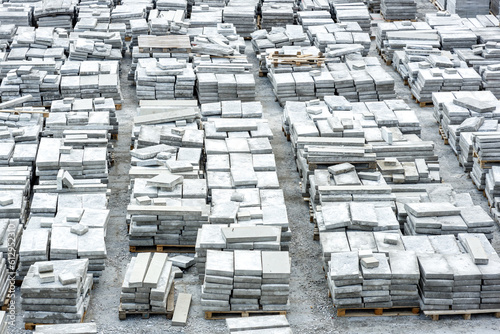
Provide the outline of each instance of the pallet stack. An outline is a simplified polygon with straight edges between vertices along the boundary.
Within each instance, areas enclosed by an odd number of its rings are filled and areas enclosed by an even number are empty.
[[[385,20],[389,21],[396,20],[415,20],[417,12],[417,6],[415,0],[381,0],[380,10]]]

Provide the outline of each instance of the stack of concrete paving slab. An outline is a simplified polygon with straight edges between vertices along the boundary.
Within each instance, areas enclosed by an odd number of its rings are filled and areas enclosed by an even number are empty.
[[[447,0],[446,5],[446,10],[451,13],[460,15],[462,17],[474,17],[481,14],[486,15],[490,12],[490,1],[486,0],[477,0],[473,1],[469,0]]]
[[[70,35],[70,41],[71,41],[69,53],[69,59],[77,61],[92,60],[119,60],[122,58],[123,42],[120,32],[102,32],[85,31],[81,32],[72,32]]]
[[[189,22],[190,28],[216,27],[218,23],[222,23],[223,13],[223,6],[214,6],[210,7],[209,5],[203,4],[201,5],[193,6]]]
[[[137,256],[132,258],[126,269],[124,279],[122,285],[120,299],[120,310],[126,311],[136,311],[149,312],[163,314],[167,314],[167,302],[169,298],[173,298],[174,284],[174,273],[172,269],[172,262],[168,260],[168,254],[164,253],[139,253]]]
[[[268,316],[258,316],[247,318],[230,318],[226,319],[226,323],[230,333],[249,333],[270,332],[278,334],[292,334],[292,331],[289,325],[285,315],[272,315]]]
[[[432,93],[442,91],[454,91],[458,90],[469,91],[478,91],[481,86],[481,76],[471,68],[450,68],[444,69],[434,68],[426,69],[419,69],[416,82],[409,81],[412,93],[418,102],[424,103],[422,102],[428,103],[432,102]],[[448,81],[449,89],[445,87],[445,81]]]
[[[30,269],[21,286],[21,292],[23,315],[23,322],[28,323],[43,324],[76,323],[83,322],[83,318],[90,301],[90,292],[93,284],[92,275],[87,272],[88,264],[88,259],[80,259],[76,260],[66,260],[42,262],[38,262],[31,266]]]
[[[378,50],[380,50],[385,60],[392,60],[394,51],[403,49],[407,44],[428,45],[438,48],[440,47],[440,42],[436,32],[425,22],[397,21],[393,22],[380,22],[377,24],[376,35],[376,46]]]
[[[75,10],[75,5],[79,2],[76,0],[42,0],[40,6],[36,6],[34,12],[34,19],[37,27],[61,27],[69,29],[73,28],[73,20],[76,13]]]
[[[156,9],[163,11],[176,10],[181,10],[185,11],[187,8],[187,0],[157,0],[156,3]]]
[[[14,3],[10,2],[10,3],[1,4],[0,9],[0,19],[2,24],[14,24],[17,26],[33,26],[33,4],[25,3]]]
[[[187,32],[188,23],[184,21],[186,13],[185,10],[174,10],[160,11],[156,9],[149,12],[148,21],[151,35],[161,36],[165,35],[169,32],[173,34],[186,34]]]
[[[474,162],[470,176],[477,188],[481,190],[485,188],[488,171],[492,166],[497,166],[500,159],[497,145],[500,141],[500,133],[496,132],[480,133],[479,132],[473,133],[471,138],[474,158],[473,159]]]
[[[284,27],[289,24],[294,24],[294,1],[290,0],[280,1],[266,0],[263,4],[261,8],[261,20],[260,24],[262,29],[265,29],[269,31],[272,27]]]
[[[233,23],[236,28],[237,32],[240,36],[248,38],[257,28],[256,13],[256,8],[258,1],[231,0],[223,10],[223,23]]]
[[[203,225],[198,231],[198,235],[196,243],[196,256],[195,254],[196,267],[201,280],[205,273],[207,250],[217,250],[232,251],[235,249],[241,249],[265,251],[273,251],[288,250],[290,239],[281,239],[282,233],[279,227],[245,224],[242,222],[238,224],[209,224]],[[254,208],[250,207],[247,209],[251,210]]]
[[[79,98],[97,98],[99,97],[112,98],[115,104],[121,104],[122,98],[119,77],[120,74],[118,61],[83,61],[81,62],[67,61],[61,68],[60,72],[62,77],[60,87],[62,98],[70,97]]]
[[[381,0],[380,8],[382,16],[387,20],[415,20],[417,12],[417,6],[415,0]]]
[[[68,333],[77,334],[96,334],[98,333],[97,329],[97,325],[94,323],[81,323],[79,324],[64,324],[42,325],[37,325],[35,329],[34,333],[43,334],[64,334]]]
[[[207,256],[205,274],[202,290],[201,304],[204,311],[246,311],[265,310],[280,311],[289,309],[288,303],[290,270],[290,259],[289,252],[248,250],[234,250],[234,252],[226,252],[207,250]]]
[[[50,117],[46,120],[45,129],[43,133],[44,136],[52,135],[52,136],[62,138],[65,131],[82,131],[89,130],[89,135],[93,132],[104,132],[108,134],[118,135],[118,124],[115,106],[113,99],[109,98],[81,99],[67,98],[65,99],[52,101],[50,112]],[[107,134],[105,138],[109,137]]]
[[[58,85],[61,80],[60,76],[56,74],[55,65],[55,60],[34,60],[32,61],[17,61],[11,62],[7,61],[4,63],[17,63],[18,65],[6,73],[6,77],[2,81],[0,88],[1,97],[3,102],[11,101],[21,96],[32,95],[31,99],[22,104],[26,106],[43,106],[50,103],[52,99],[60,98]],[[47,72],[37,69],[37,66],[29,66],[32,62],[37,64],[46,63],[41,66],[47,65],[52,67]],[[44,102],[41,91],[45,88],[44,96],[47,96],[47,101]]]
[[[306,29],[311,26],[334,24],[334,22],[329,11],[327,10],[320,10],[316,11],[301,11],[297,12],[297,20],[298,24],[303,26]]]
[[[267,49],[279,48],[289,46],[309,46],[310,42],[307,37],[308,37],[304,32],[302,26],[294,25],[286,25],[286,27],[273,27],[269,33],[266,29],[257,30],[251,34],[252,40],[252,45],[256,53],[266,54],[266,49],[268,53],[273,51]]]
[[[405,203],[405,210],[408,214],[407,221],[405,225],[405,234],[410,235],[428,234],[431,235],[453,235],[457,236],[460,233],[484,233],[487,238],[492,239],[494,228],[494,222],[485,211],[478,206],[461,208],[445,202],[433,202],[429,203]]]
[[[334,0],[330,2],[330,10],[332,17],[336,22],[340,23],[353,22],[357,22],[363,30],[363,31],[368,32],[370,31],[370,24],[371,18],[367,7],[364,3],[360,2],[349,3],[349,0],[347,4],[345,0]]]
[[[492,166],[489,170],[487,175],[485,184],[484,189],[485,187],[485,193],[489,201],[490,205],[490,209],[491,213],[496,221],[500,221],[500,204],[499,206],[500,199],[499,174],[499,166]]]
[[[348,22],[346,23],[340,23],[308,27],[307,34],[312,43],[323,52],[325,53],[327,46],[339,48],[341,46],[345,47],[352,44],[361,44],[364,48],[362,53],[365,57],[368,53],[371,43],[369,34],[363,31],[357,22]],[[340,45],[329,46],[332,44],[338,44]]]
[[[153,7],[153,3],[149,0],[144,1],[128,1],[127,2],[121,1],[121,4],[113,8],[111,14],[110,18],[112,23],[125,23],[127,29],[126,36],[131,38],[132,35],[131,30],[130,21],[135,19],[146,18],[148,10]]]
[[[55,180],[58,174],[60,169],[66,169],[69,181],[68,188],[77,190],[76,183],[71,181],[74,179],[100,179],[107,183],[108,163],[109,156],[107,147],[108,145],[108,139],[105,132],[99,133],[91,133],[90,136],[84,131],[75,130],[74,134],[70,132],[63,133],[64,138],[49,138],[45,137],[41,139],[39,149],[44,151],[47,154],[37,156],[36,165],[37,163],[36,175],[42,180]],[[82,180],[77,184],[82,185]]]
[[[495,95],[496,98],[500,98],[500,68],[499,63],[490,65],[478,68],[482,78],[482,89],[490,91]]]
[[[329,10],[329,4],[327,0],[303,0],[305,1],[300,1],[299,8],[302,11],[314,11],[325,10]]]

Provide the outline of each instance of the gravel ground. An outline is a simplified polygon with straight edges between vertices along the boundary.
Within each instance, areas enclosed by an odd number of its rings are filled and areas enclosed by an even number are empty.
[[[465,321],[460,317],[446,317],[435,323],[423,315],[410,317],[360,317],[338,318],[328,295],[325,274],[322,268],[319,243],[312,240],[313,226],[309,221],[308,205],[300,195],[299,178],[290,145],[281,132],[281,109],[274,96],[268,79],[259,77],[255,71],[258,100],[263,103],[265,117],[269,120],[274,136],[272,144],[276,159],[280,184],[284,192],[290,224],[293,235],[290,250],[292,261],[292,272],[290,301],[291,307],[287,317],[295,333],[427,333],[498,333],[498,321],[491,315],[475,315],[471,321]],[[135,88],[126,80],[131,60],[128,53],[122,64],[121,86],[124,98],[123,109],[118,112],[120,124],[119,138],[115,146],[115,165],[110,171],[111,196],[110,201],[111,217],[107,238],[108,261],[100,283],[95,285],[85,322],[96,322],[100,333],[187,333],[208,334],[225,332],[225,322],[221,320],[204,320],[200,303],[200,284],[194,267],[188,270],[182,279],[176,279],[175,292],[187,292],[193,295],[192,304],[187,326],[183,328],[172,327],[163,316],[153,316],[149,319],[142,319],[138,316],[132,316],[123,321],[118,320],[118,310],[120,290],[125,268],[132,255],[128,250],[128,242],[125,219],[127,205],[129,201],[128,185],[130,135],[136,103]],[[408,87],[404,86],[400,76],[390,67],[385,67],[396,80],[396,90],[400,98],[404,98],[417,113],[422,125],[422,139],[434,141],[440,159],[443,181],[450,184],[459,192],[469,192],[475,203],[487,209],[487,202],[460,167],[451,149],[444,145],[438,133],[438,127],[432,115],[432,108],[421,108],[412,100]],[[25,333],[20,306],[20,291],[16,288],[16,324],[9,327],[9,333]],[[428,0],[418,0],[419,18],[426,12],[436,10]],[[259,68],[251,46],[247,41],[247,54],[254,63],[254,69]],[[499,252],[498,232],[495,232],[494,245]],[[373,42],[370,55],[377,56]]]

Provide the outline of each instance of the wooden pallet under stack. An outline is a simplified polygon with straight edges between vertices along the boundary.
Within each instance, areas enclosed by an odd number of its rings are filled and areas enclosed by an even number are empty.
[[[172,285],[167,300],[167,309],[166,313],[161,312],[143,311],[138,311],[122,310],[122,304],[120,303],[118,312],[120,320],[126,320],[128,315],[141,315],[142,319],[149,319],[150,315],[164,315],[168,319],[172,319],[174,310],[174,285]]]
[[[272,311],[257,310],[253,311],[205,311],[205,319],[210,320],[220,320],[230,318],[248,317],[253,316],[279,315],[286,315],[288,311]]]
[[[472,314],[493,314],[496,318],[500,318],[500,309],[475,309],[473,310],[443,310],[427,311],[423,311],[424,315],[430,316],[433,321],[439,320],[439,317],[445,315],[462,315],[464,320],[470,320]]]
[[[277,50],[275,52],[267,56],[268,60],[274,67],[278,67],[280,65],[307,66],[320,67],[324,64],[325,59],[322,53],[319,53],[318,56],[308,55],[304,55],[299,52],[294,55],[288,55],[280,54]]]

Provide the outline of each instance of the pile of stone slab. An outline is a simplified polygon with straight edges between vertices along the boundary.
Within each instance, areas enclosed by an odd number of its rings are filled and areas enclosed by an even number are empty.
[[[180,10],[185,11],[187,8],[187,0],[157,0],[156,3],[156,9],[163,11],[176,10]]]
[[[330,2],[330,10],[332,17],[336,22],[340,23],[353,22],[357,22],[363,30],[368,33],[370,30],[371,23],[371,19],[370,14],[367,7],[364,3],[360,2],[349,3],[349,0],[347,4],[345,0],[334,0]]]
[[[440,41],[436,31],[434,31],[428,23],[424,22],[398,21],[393,22],[378,22],[375,36],[376,38],[376,47],[382,54],[385,60],[392,60],[395,51],[404,49],[409,44],[415,44],[423,46],[429,46],[436,48],[440,48]]]
[[[484,188],[485,188],[485,193],[490,205],[490,211],[497,223],[500,221],[500,204],[499,206],[500,200],[500,166],[492,166],[488,171]]]
[[[78,189],[77,185],[83,186],[84,182],[80,181],[75,183],[73,179],[101,179],[96,182],[107,182],[109,153],[108,150],[108,139],[105,132],[97,133],[89,133],[84,130],[73,130],[76,132],[69,132],[63,133],[64,138],[51,138],[45,137],[41,139],[39,149],[45,152],[43,155],[39,154],[36,161],[37,166],[36,175],[42,180],[50,180],[55,181],[60,169],[66,169],[69,181],[68,188],[76,190]]]
[[[128,263],[122,285],[120,299],[120,310],[126,311],[135,311],[148,312],[163,314],[167,314],[167,299],[173,298],[174,284],[174,273],[172,269],[172,263],[169,259],[167,253],[151,253],[139,253],[136,257],[132,257],[130,263]]]
[[[230,333],[242,333],[240,334],[249,333],[270,332],[284,334],[292,334],[292,331],[289,325],[285,315],[271,315],[269,316],[258,316],[246,318],[227,318],[226,323]]]
[[[333,24],[334,22],[329,11],[327,10],[319,10],[317,11],[301,11],[297,12],[297,23],[302,26],[306,29],[311,26]]]
[[[6,75],[0,86],[0,91],[2,102],[11,101],[22,96],[32,95],[30,99],[22,104],[26,106],[35,106],[39,107],[49,105],[52,100],[60,98],[59,87],[61,80],[61,76],[56,73],[56,63],[54,59],[35,59],[31,61],[22,60],[18,61],[8,61],[2,62],[7,66],[3,67],[1,63],[2,71]]]
[[[480,133],[479,132],[473,133],[471,137],[474,161],[471,173],[470,174],[471,178],[478,189],[483,190],[486,184],[489,169],[493,166],[497,165],[500,160],[500,154],[497,146],[500,141],[500,133],[496,132]]]
[[[238,100],[247,101],[255,99],[255,80],[252,73],[239,73],[235,74],[227,73],[222,73],[225,66],[223,63],[214,63],[213,69],[220,66],[221,73],[217,73],[203,72],[197,72],[196,90],[198,99],[201,104],[213,102]],[[200,69],[206,62],[200,62],[196,69]],[[231,64],[228,58],[227,67],[231,67]]]
[[[94,274],[94,280],[97,282],[105,267],[105,262],[107,255],[105,244],[105,237],[109,220],[109,211],[107,207],[107,197],[104,191],[86,194],[82,192],[78,193],[64,194],[64,188],[56,192],[35,192],[32,202],[30,216],[27,222],[19,250],[20,258],[20,263],[17,274],[20,280],[26,275],[31,265],[38,261],[54,260],[83,259],[89,259],[88,272]]]
[[[479,72],[482,78],[482,89],[490,91],[495,95],[496,98],[500,98],[500,79],[499,81],[500,75],[500,67],[498,63],[490,65],[484,66],[479,67]]]
[[[69,60],[77,61],[94,60],[118,60],[122,59],[123,43],[122,38],[119,32],[99,32],[85,31],[83,32],[72,32],[70,35],[70,41],[71,41],[69,53]]]
[[[442,51],[436,48],[430,46],[422,47],[415,44],[408,44],[403,50],[394,52],[392,58],[392,65],[405,81],[414,83],[418,78],[419,71],[425,69],[437,68],[446,70],[446,79],[443,84],[442,90],[448,91],[457,90],[461,83],[460,77],[454,68],[455,66],[463,62],[457,61],[450,51]]]
[[[419,298],[417,285],[420,275],[416,252],[404,251],[400,237],[396,234],[387,234],[382,237],[383,242],[389,246],[395,240],[400,247],[388,247],[396,250],[385,251],[379,253],[370,248],[370,245],[360,245],[352,251],[331,254],[331,259],[328,263],[328,284],[334,304],[338,309],[361,308],[390,308],[395,306],[414,307],[419,305]]]
[[[186,11],[181,9],[175,10],[160,11],[157,9],[150,11],[148,18],[148,22],[151,35],[159,36],[168,34],[169,32],[172,34],[187,34],[189,25],[185,20]]]
[[[446,68],[445,69],[435,68],[419,69],[416,82],[409,81],[412,93],[418,102],[423,103],[428,103],[432,102],[432,93],[442,91],[478,91],[481,86],[481,77],[473,68],[463,68]]]
[[[7,312],[5,311],[0,311],[0,333],[3,334],[7,334],[7,326],[8,328],[7,319]]]
[[[380,9],[381,13],[386,20],[415,20],[417,12],[417,6],[415,0],[381,0]]]
[[[486,0],[446,0],[446,10],[451,13],[460,15],[462,17],[474,17],[477,15],[485,15],[489,14],[490,10],[490,1]]]
[[[286,27],[273,27],[269,33],[266,29],[257,30],[251,34],[253,47],[255,52],[265,53],[267,49],[278,48],[289,46],[309,46],[310,42],[307,37],[302,26],[294,25],[286,25]]]
[[[218,24],[223,22],[223,6],[214,6],[210,7],[209,5],[204,4],[198,5],[192,7],[189,23],[190,28],[216,27]]]
[[[137,98],[145,100],[150,99],[154,100],[179,98],[186,99],[193,99],[194,88],[196,77],[191,64],[182,59],[170,58],[161,58],[158,60],[154,58],[139,58],[135,72]]]
[[[497,110],[499,106],[498,102],[494,94],[488,91],[479,91],[469,92],[464,91],[460,92],[447,92],[433,93],[434,111],[434,115],[436,119],[441,125],[443,131],[453,151],[459,158],[459,163],[467,171],[471,170],[473,163],[473,159],[472,134],[476,132],[486,133],[487,132],[498,132],[498,122],[500,118],[500,114]]]
[[[35,329],[34,333],[43,334],[64,334],[68,333],[77,334],[96,334],[98,333],[97,329],[97,325],[94,323],[79,323],[77,324],[63,324],[41,325],[37,325]]]
[[[250,37],[253,32],[257,29],[256,12],[256,8],[258,1],[235,0],[231,0],[223,10],[223,23],[230,23],[234,24],[238,34],[243,37]]]
[[[34,13],[34,19],[37,27],[61,27],[69,29],[73,28],[73,20],[76,14],[76,10],[75,6],[78,2],[78,0],[42,0],[40,6],[35,6]]]
[[[432,237],[423,236],[413,240],[417,253],[421,275],[419,285],[421,309],[426,310],[447,310],[492,309],[498,306],[497,302],[500,292],[492,282],[500,277],[500,258],[484,235],[480,233],[474,234],[463,233],[458,235],[458,242],[454,237],[450,237],[446,241],[443,236],[433,241]]]
[[[85,132],[87,129],[90,136],[93,133],[105,132],[105,138],[109,138],[109,134],[118,135],[118,124],[114,100],[110,98],[78,99],[68,98],[65,99],[52,101],[50,111],[50,116],[46,121],[45,128],[43,132],[43,136],[63,137],[65,132],[72,131],[78,131]]]
[[[90,293],[93,283],[92,274],[88,273],[87,270],[89,261],[86,259],[80,259],[76,260],[64,260],[37,262],[31,266],[21,286],[21,292],[23,315],[23,322],[28,323],[43,324],[76,323],[82,322],[90,301]]]
[[[7,3],[2,3],[0,6],[0,18],[2,25],[7,24],[14,24],[17,26],[33,26],[33,4],[25,3],[14,3],[11,2]]]
[[[329,5],[328,1],[324,0],[303,0],[305,1],[301,1],[299,5],[299,9],[302,11],[314,11],[325,10],[329,10]]]
[[[288,252],[281,251],[237,250],[232,252],[208,250],[204,280],[201,289],[201,303],[203,311],[278,311],[288,310],[289,306],[288,302],[290,274],[290,257]]]
[[[332,48],[331,44],[335,44],[334,47],[339,47],[339,45],[345,46],[349,46],[353,44],[357,45],[358,44],[362,45],[364,49],[361,54],[366,57],[370,48],[371,42],[369,34],[363,31],[357,22],[348,22],[346,23],[337,23],[325,25],[320,25],[308,27],[307,34],[313,45],[315,46],[323,52],[325,52],[327,47]]]
[[[405,226],[405,235],[452,235],[456,236],[460,233],[483,233],[488,239],[492,239],[495,228],[495,222],[480,206],[466,207],[457,207],[451,203],[441,202],[432,202],[430,203],[405,203],[405,210],[408,214]]]
[[[119,76],[120,76],[119,61],[84,61],[80,62],[68,61],[61,66],[60,75],[61,73],[60,89],[62,98],[70,97],[79,98],[97,98],[101,97],[113,99],[115,104],[121,104],[123,99],[121,92]]]
[[[270,30],[273,27],[283,27],[294,24],[294,5],[295,1],[291,0],[278,1],[270,0],[265,0],[261,7],[261,20],[260,24],[262,29]]]
[[[110,23],[126,23],[126,36],[131,38],[132,35],[131,30],[130,21],[135,19],[146,18],[149,10],[153,8],[153,4],[152,1],[121,1],[121,3],[112,9],[110,19]]]
[[[195,256],[196,266],[200,279],[204,279],[207,254],[208,250],[227,251],[232,251],[236,249],[240,249],[264,251],[280,251],[288,250],[291,233],[282,234],[280,227],[266,225],[262,226],[241,222],[237,224],[232,223],[228,225],[220,224],[205,224],[198,231],[198,235],[196,243],[196,254]],[[247,207],[249,211],[258,211],[253,207]]]

